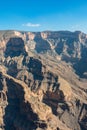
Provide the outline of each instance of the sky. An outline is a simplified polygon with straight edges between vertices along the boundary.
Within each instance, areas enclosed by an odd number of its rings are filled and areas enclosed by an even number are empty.
[[[49,30],[56,31],[63,30],[67,30],[71,31],[80,30],[83,32],[87,33],[87,0],[12,0],[0,0],[0,30],[13,30],[32,31],[42,31]]]

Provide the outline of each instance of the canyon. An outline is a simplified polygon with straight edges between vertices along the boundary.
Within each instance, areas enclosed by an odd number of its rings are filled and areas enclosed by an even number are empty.
[[[38,32],[12,31],[0,31],[0,130],[87,130],[87,34],[80,31],[71,32],[69,31],[48,31]]]

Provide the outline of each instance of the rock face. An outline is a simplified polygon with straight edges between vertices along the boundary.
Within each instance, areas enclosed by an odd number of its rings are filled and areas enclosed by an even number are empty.
[[[46,32],[31,32],[1,31],[0,34],[0,129],[3,130],[87,130],[87,80],[86,82],[87,74],[87,64],[86,60],[87,52],[87,35],[79,31],[73,32],[66,31],[52,32],[48,31]]]
[[[11,57],[20,56],[20,55],[25,53],[24,42],[22,39],[23,38],[9,38],[11,39],[7,42],[5,52],[4,52],[6,57],[10,56]]]

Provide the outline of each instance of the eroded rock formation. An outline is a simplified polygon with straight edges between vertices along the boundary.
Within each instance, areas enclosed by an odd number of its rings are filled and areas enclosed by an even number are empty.
[[[55,32],[44,32],[38,33],[10,31],[0,32],[0,126],[1,130],[87,130],[87,96],[86,65],[87,65],[86,60],[87,52],[86,54],[87,44],[87,35],[83,33],[78,31],[74,32],[63,31]]]

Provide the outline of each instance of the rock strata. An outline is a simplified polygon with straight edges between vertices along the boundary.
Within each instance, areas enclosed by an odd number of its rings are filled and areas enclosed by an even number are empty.
[[[39,32],[31,32],[9,31],[0,31],[0,129],[3,130],[87,130],[87,80],[86,82],[87,76],[87,64],[86,60],[87,54],[87,35],[79,31],[74,32],[64,31],[59,31],[53,32],[49,31]]]

